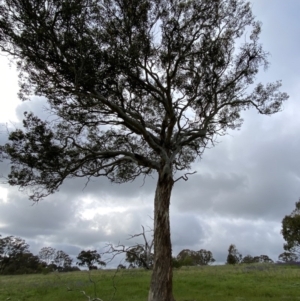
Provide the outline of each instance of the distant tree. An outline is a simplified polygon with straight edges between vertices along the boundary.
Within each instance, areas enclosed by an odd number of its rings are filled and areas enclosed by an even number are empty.
[[[288,263],[289,262],[296,262],[298,259],[298,255],[294,253],[290,252],[285,252],[281,253],[278,257],[278,260],[284,262]]]
[[[41,272],[42,268],[42,265],[40,261],[38,256],[30,252],[31,253],[23,253],[22,255],[22,259],[24,263],[23,266],[26,266],[27,269],[27,273],[36,273]]]
[[[26,253],[18,253],[9,263],[6,267],[3,272],[5,274],[26,274],[37,273],[41,272],[42,267],[38,257],[34,255],[30,252]]]
[[[68,268],[67,267],[66,271],[71,272],[77,271],[81,271],[79,267],[75,266],[72,266]]]
[[[139,258],[139,262],[137,265],[141,267],[143,267],[147,269],[151,269],[153,266],[154,255],[153,252],[154,241],[153,234],[153,229],[148,229],[150,230],[146,231],[143,225],[142,224],[142,232],[136,234],[130,235],[129,239],[135,238],[138,237],[142,237],[143,241],[142,243],[138,244],[132,248],[129,249],[127,253],[128,253],[130,258],[130,251],[132,252],[135,248],[137,253],[136,259],[137,258]],[[146,232],[150,232],[151,234],[151,238],[149,239],[146,234]]]
[[[212,252],[204,249],[200,249],[202,250],[197,251],[198,255],[197,261],[197,265],[207,265],[211,263],[215,262],[215,258],[214,260]]]
[[[144,225],[142,228],[142,232],[136,234],[130,235],[129,240],[137,237],[142,238],[142,242],[129,246],[119,244],[115,246],[111,244],[108,245],[109,249],[106,253],[113,255],[113,259],[116,255],[125,253],[126,257],[125,260],[129,263],[131,268],[136,267],[143,267],[147,269],[152,269],[154,260],[154,255],[152,251],[154,244],[153,233],[152,229],[145,231]],[[147,232],[151,232],[151,238],[148,239]]]
[[[290,253],[295,253],[299,255],[300,253],[300,198],[299,201],[295,203],[295,208],[290,215],[286,215],[283,219],[282,222],[282,228],[281,233],[283,237],[286,242],[284,245],[284,250]]]
[[[56,265],[58,271],[66,271],[71,267],[73,259],[71,259],[71,257],[63,251],[61,250],[57,250],[59,251],[56,251],[53,263]]]
[[[268,257],[270,256],[264,255],[256,256],[252,257],[251,255],[247,255],[239,262],[244,263],[250,264],[253,263],[273,263],[273,260]]]
[[[14,262],[16,262],[18,258],[22,255],[26,253],[29,253],[29,245],[22,239],[18,237],[10,236],[6,236],[8,237],[0,238],[0,273],[3,273],[6,268],[7,267]],[[18,265],[15,265],[16,270],[18,267]]]
[[[274,263],[274,262],[271,258],[270,259],[268,255],[260,255],[260,262],[265,263]]]
[[[143,252],[144,251],[142,247],[140,246],[135,246],[137,247],[133,247],[129,248],[127,252],[126,253],[125,261],[129,263],[130,266],[139,267],[139,266],[143,266],[142,260],[142,256],[141,255]]]
[[[248,264],[255,263],[255,261],[253,257],[254,256],[248,255],[247,255],[241,260],[241,264],[242,263]]]
[[[191,266],[195,265],[196,256],[196,252],[192,250],[188,249],[182,249],[178,254],[176,258],[178,262],[179,262],[181,266]]]
[[[92,250],[84,251],[85,250],[81,251],[77,257],[78,262],[76,264],[80,266],[86,266],[90,270],[95,267],[95,264],[98,264],[104,266],[107,264],[103,261],[101,261],[101,256],[96,250]]]
[[[287,94],[279,92],[280,82],[263,85],[254,81],[260,69],[268,66],[267,55],[259,42],[261,24],[254,19],[249,2],[242,0],[117,0],[98,1],[82,0],[47,1],[27,0],[0,0],[0,49],[17,60],[21,84],[20,97],[25,99],[32,95],[44,96],[55,119],[44,121],[30,113],[25,114],[23,129],[17,129],[10,134],[10,143],[1,148],[11,161],[11,171],[8,177],[8,184],[31,189],[31,200],[37,201],[58,190],[66,179],[75,177],[86,178],[105,176],[117,183],[132,181],[141,175],[157,174],[157,184],[154,203],[154,249],[155,257],[148,301],[173,301],[172,286],[172,250],[170,234],[169,210],[171,193],[175,182],[181,179],[186,180],[193,162],[202,155],[207,146],[211,146],[217,137],[226,133],[228,129],[238,129],[242,123],[241,112],[250,108],[257,109],[259,113],[269,115],[280,111]]]
[[[182,262],[181,261],[176,258],[178,257],[172,257],[172,267],[175,268],[180,268],[182,266]]]
[[[256,256],[252,259],[254,259],[254,262],[261,263],[273,263],[273,260],[268,257],[270,256],[264,255],[259,255],[261,256]]]
[[[47,264],[46,271],[49,272],[59,271],[59,270],[58,266],[54,263],[54,260],[52,264],[51,262],[48,266]]]
[[[98,267],[94,265],[93,265],[89,267],[89,270],[98,270]]]
[[[120,269],[126,269],[126,266],[122,264],[119,264],[117,268]]]
[[[228,251],[227,262],[225,263],[230,264],[239,264],[242,259],[242,254],[239,253],[235,245],[233,244],[232,243],[229,247]]]
[[[135,269],[135,267],[131,262],[128,267],[128,269]]]
[[[151,269],[152,268],[154,256],[153,253],[147,253],[143,245],[139,245],[132,247],[128,248],[126,252],[126,256],[125,260],[133,266],[136,267],[143,267],[147,269]]]
[[[208,265],[209,263],[213,263],[215,260],[211,251],[208,251],[204,249],[198,250],[200,251],[195,251],[187,249],[184,249],[178,254],[176,258],[180,265],[185,266],[205,265]]]
[[[54,262],[55,255],[56,249],[55,249],[51,247],[43,247],[40,251],[38,255],[39,259],[44,262],[48,265]]]
[[[0,274],[16,274],[35,273],[40,272],[42,267],[40,261],[38,257],[29,252],[29,245],[22,239],[18,237],[10,236],[6,236],[8,237],[0,238]]]

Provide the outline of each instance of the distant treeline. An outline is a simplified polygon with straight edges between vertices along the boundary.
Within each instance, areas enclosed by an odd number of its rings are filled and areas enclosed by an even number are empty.
[[[29,244],[26,243],[24,239],[17,237],[12,236],[2,237],[0,234],[0,273],[5,275],[10,274],[20,274],[43,273],[47,273],[51,271],[75,271],[80,269],[76,266],[72,266],[73,259],[67,254],[63,251],[59,250],[57,251],[52,248],[42,248],[38,255],[32,254],[29,250]]]
[[[84,250],[79,253],[77,257],[77,262],[73,265],[73,260],[68,254],[61,250],[57,250],[51,247],[43,247],[37,255],[32,254],[29,249],[29,245],[21,238],[12,236],[2,237],[0,234],[0,274],[5,275],[21,274],[40,273],[47,273],[55,271],[64,272],[76,271],[80,270],[78,266],[82,266],[88,268],[89,270],[96,269],[100,266],[104,266],[107,264],[101,258],[100,254],[95,250]],[[178,268],[182,266],[201,266],[210,264],[215,262],[212,252],[204,249],[196,251],[184,249],[175,257],[173,257],[173,267]],[[128,252],[124,252],[126,256],[125,260],[128,264],[128,266],[121,264],[117,268],[153,267],[154,254],[146,254],[142,245],[132,248]],[[227,264],[273,263],[273,260],[266,255],[255,256],[247,255],[244,257],[239,253],[235,245],[231,244],[228,249]],[[298,258],[294,253],[284,252],[279,257],[280,262],[296,262]]]
[[[268,255],[263,255],[255,256],[247,255],[243,257],[241,253],[239,252],[234,244],[230,244],[228,251],[228,254],[226,263],[229,264],[242,264],[263,263],[273,263],[273,262],[272,258],[271,260]],[[278,256],[278,260],[277,263],[280,264],[288,263],[289,264],[297,264],[298,256],[296,253],[289,251],[285,251]]]

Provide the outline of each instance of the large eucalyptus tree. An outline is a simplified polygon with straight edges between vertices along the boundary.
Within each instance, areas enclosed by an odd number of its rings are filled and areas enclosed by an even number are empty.
[[[57,190],[66,178],[107,176],[113,182],[120,183],[131,181],[140,175],[158,174],[154,203],[154,245],[155,259],[148,301],[174,301],[172,293],[172,263],[169,218],[169,207],[172,188],[177,179],[184,179],[193,162],[217,136],[225,134],[228,128],[235,129],[241,125],[240,111],[254,107],[261,114],[272,114],[278,112],[287,95],[278,91],[281,82],[267,84],[255,83],[255,78],[260,69],[268,65],[266,53],[259,42],[261,26],[252,15],[250,4],[243,0],[19,0],[0,0],[0,49],[15,58],[21,75],[20,96],[23,100],[33,95],[46,96],[51,112],[58,117],[51,121],[44,121],[30,113],[25,113],[23,129],[17,129],[10,134],[10,142],[1,148],[11,160],[11,171],[8,177],[8,184],[31,189],[31,200],[37,201]]]

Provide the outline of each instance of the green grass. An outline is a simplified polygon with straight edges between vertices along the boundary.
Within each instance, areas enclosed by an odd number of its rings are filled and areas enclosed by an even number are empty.
[[[215,266],[182,268],[174,271],[174,295],[177,301],[290,301],[300,300],[300,268],[294,267],[260,264],[262,265]],[[94,297],[95,295],[105,301],[146,301],[148,292],[151,272],[142,270],[122,270],[117,272],[112,270],[91,271],[91,281],[88,272],[54,273],[43,275],[0,276],[0,300],[23,301],[80,301],[89,300],[80,291],[85,291],[86,295]]]

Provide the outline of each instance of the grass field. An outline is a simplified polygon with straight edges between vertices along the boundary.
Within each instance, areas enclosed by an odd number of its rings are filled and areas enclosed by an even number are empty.
[[[300,268],[293,266],[284,266],[260,264],[256,265],[220,266],[214,266],[182,268],[174,271],[174,295],[177,301],[280,301],[293,301],[300,300]],[[44,275],[0,276],[0,301],[5,300],[16,301],[20,300],[49,301],[81,301],[88,300],[87,296],[100,298],[104,301],[146,301],[147,297],[151,272],[143,270],[121,270],[117,272],[113,270],[101,270],[89,272],[55,273]],[[86,292],[86,297],[81,291]]]

